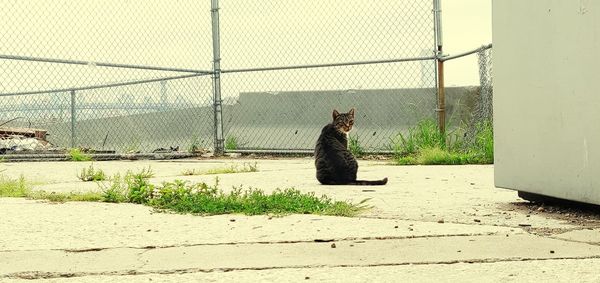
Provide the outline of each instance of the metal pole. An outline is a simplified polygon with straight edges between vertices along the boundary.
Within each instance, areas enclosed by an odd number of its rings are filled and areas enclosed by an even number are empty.
[[[442,59],[443,53],[442,28],[441,5],[441,0],[434,0],[434,7],[435,29],[436,38],[437,68],[437,83],[438,91],[437,108],[436,110],[438,114],[438,126],[441,133],[445,133],[445,100],[444,77],[444,63]]]
[[[75,90],[71,90],[71,135],[70,146],[71,148],[75,148],[76,140],[76,130],[75,132],[76,124],[76,110],[75,112],[76,101]]]
[[[222,155],[224,151],[223,125],[222,118],[222,108],[221,87],[220,76],[221,72],[220,61],[220,40],[219,17],[219,11],[218,0],[211,0],[212,35],[213,37],[213,90],[214,124],[214,155]]]

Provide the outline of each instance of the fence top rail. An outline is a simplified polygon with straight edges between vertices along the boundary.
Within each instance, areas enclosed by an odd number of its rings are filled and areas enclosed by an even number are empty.
[[[188,74],[177,76],[165,77],[150,79],[133,81],[107,84],[86,86],[80,87],[65,88],[44,90],[24,92],[0,93],[0,97],[12,96],[29,95],[49,93],[55,93],[77,91],[90,90],[95,89],[115,87],[134,85],[141,84],[163,81],[182,79],[196,77],[204,76],[209,74]]]
[[[220,73],[238,73],[251,72],[272,71],[285,70],[302,69],[321,68],[362,65],[377,64],[393,63],[404,62],[417,61],[434,60],[437,58],[434,56],[429,56],[425,57],[417,57],[401,58],[381,60],[362,61],[346,62],[337,63],[321,64],[298,65],[290,66],[269,67],[257,68],[253,68],[231,69],[222,69]]]
[[[466,56],[485,50],[492,48],[492,44],[487,44],[489,45],[484,45],[478,48],[468,51],[454,55],[448,56],[444,56],[439,58],[440,61],[446,61],[450,60],[455,59]]]
[[[199,70],[183,68],[162,67],[154,66],[141,65],[125,64],[98,62],[78,60],[58,59],[52,58],[36,57],[30,56],[8,55],[4,55],[0,54],[0,59],[10,60],[27,61],[39,62],[48,63],[67,64],[72,65],[83,65],[103,67],[118,68],[132,69],[145,70],[157,71],[180,72],[184,73],[207,74],[212,74],[212,71],[204,70]]]

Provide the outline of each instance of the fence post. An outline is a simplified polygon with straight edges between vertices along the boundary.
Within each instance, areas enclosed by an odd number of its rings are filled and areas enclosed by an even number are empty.
[[[434,22],[435,36],[436,46],[437,68],[437,106],[436,111],[438,114],[438,126],[441,133],[445,133],[445,120],[446,116],[445,109],[445,100],[444,77],[444,63],[442,59],[443,54],[442,33],[441,5],[441,0],[434,0]]]
[[[76,124],[76,109],[75,111],[76,105],[76,99],[75,90],[71,90],[70,95],[71,93],[71,105],[70,103],[71,109],[70,113],[71,115],[71,135],[70,146],[71,148],[75,148],[76,140],[76,130],[75,132]]]
[[[222,110],[221,85],[220,78],[221,69],[220,66],[220,40],[219,17],[219,5],[218,0],[211,0],[212,35],[213,45],[213,97],[214,127],[214,151],[215,155],[222,155],[224,152],[224,140],[223,133]]]

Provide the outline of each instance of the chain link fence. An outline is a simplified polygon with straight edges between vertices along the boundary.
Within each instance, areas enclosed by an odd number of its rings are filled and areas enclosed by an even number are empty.
[[[481,130],[484,124],[493,128],[493,93],[492,70],[492,44],[479,48],[476,54],[478,59],[479,80],[480,80],[479,94],[476,99],[471,115],[465,135],[465,146],[468,146],[474,143],[479,130]]]
[[[143,0],[115,1],[94,0],[86,1],[9,1],[0,2],[0,95],[2,100],[0,107],[0,148],[4,151],[57,151],[76,147],[92,149],[97,152],[137,153],[176,149],[188,150],[212,147],[213,133],[211,67],[211,27],[209,18],[200,14],[210,9],[210,4],[203,1],[147,1]]]
[[[340,1],[291,1],[269,0],[253,1],[240,5],[238,1],[224,0],[221,4],[222,83],[225,151],[278,151],[311,152],[323,126],[330,122],[333,109],[345,112],[356,107],[356,123],[351,135],[367,151],[387,151],[395,135],[427,117],[434,117],[436,101],[433,20],[433,2],[420,0],[404,1],[390,1],[376,4],[371,1],[358,0]]]
[[[214,149],[216,130],[214,96],[213,60],[220,62],[223,138],[226,151],[278,151],[311,152],[322,127],[330,121],[333,108],[343,112],[356,107],[357,121],[352,134],[366,151],[387,151],[392,137],[423,119],[435,117],[436,99],[436,75],[433,0],[390,1],[381,4],[365,0],[334,1],[294,0],[220,1],[218,9],[221,58],[213,58],[214,35],[211,30],[211,2],[191,0],[168,1],[160,0],[91,0],[83,2],[34,0],[28,1],[9,0],[0,2],[0,126],[0,149],[2,153],[32,150],[39,152],[79,147],[102,152],[130,153],[164,151],[201,151]]]

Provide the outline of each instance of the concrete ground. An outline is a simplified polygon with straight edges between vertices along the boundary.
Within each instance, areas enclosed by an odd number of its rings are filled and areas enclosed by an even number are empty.
[[[549,280],[553,282],[600,282],[600,217],[598,213],[532,205],[518,198],[516,192],[493,188],[493,166],[391,166],[383,161],[360,161],[359,177],[365,179],[389,178],[388,185],[380,187],[346,186],[323,186],[316,182],[312,158],[278,160],[250,160],[232,159],[152,161],[121,161],[95,162],[94,166],[111,175],[150,166],[156,175],[151,181],[158,183],[176,179],[213,183],[216,175],[182,176],[181,171],[188,169],[205,169],[256,161],[260,172],[219,175],[220,187],[227,190],[234,186],[254,187],[269,191],[279,188],[294,187],[302,191],[328,195],[337,200],[360,201],[368,197],[373,209],[355,218],[310,215],[266,216],[223,215],[206,217],[155,212],[144,205],[72,202],[59,204],[15,198],[0,198],[0,282],[15,282],[37,279],[43,282],[263,282],[331,281],[336,282],[495,282],[504,281],[525,282]],[[76,179],[77,172],[90,164],[85,162],[2,163],[0,169],[8,177],[23,176],[35,184],[35,189],[60,192],[99,190],[99,185]]]

